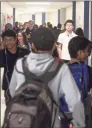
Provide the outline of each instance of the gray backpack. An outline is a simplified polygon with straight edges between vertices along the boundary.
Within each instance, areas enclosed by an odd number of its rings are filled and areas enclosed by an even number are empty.
[[[14,97],[7,108],[6,109],[5,113],[5,117],[3,125],[3,128],[54,128],[54,123],[56,119],[56,115],[58,108],[54,100],[51,92],[48,86],[48,82],[51,81],[58,72],[62,64],[63,63],[55,60],[47,70],[46,73],[41,76],[38,76],[38,77],[30,72],[29,71],[27,67],[28,67],[27,65],[26,58],[24,58],[23,61],[23,72],[24,70],[23,76],[24,74],[26,79],[22,86],[16,92],[16,93]],[[20,73],[22,72],[17,71]]]

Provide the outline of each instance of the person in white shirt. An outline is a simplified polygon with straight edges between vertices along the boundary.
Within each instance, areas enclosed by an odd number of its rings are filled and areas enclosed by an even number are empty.
[[[66,61],[69,61],[70,60],[70,56],[68,50],[68,44],[70,40],[71,39],[76,36],[77,36],[73,31],[74,26],[73,25],[73,21],[71,20],[67,20],[64,25],[65,27],[65,32],[60,34],[57,41],[59,43],[58,48],[58,53],[60,58]]]

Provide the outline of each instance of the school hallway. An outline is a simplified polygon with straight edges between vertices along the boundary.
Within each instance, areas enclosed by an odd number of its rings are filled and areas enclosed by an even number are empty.
[[[2,128],[6,107],[5,103],[4,92],[1,88],[5,85],[6,91],[10,85],[10,82],[13,70],[17,60],[18,59],[25,56],[26,55],[30,52],[36,53],[40,53],[38,48],[37,50],[34,46],[34,50],[32,46],[33,43],[35,47],[35,42],[34,40],[38,38],[36,38],[32,41],[33,32],[37,30],[39,28],[47,28],[54,32],[55,38],[54,36],[53,40],[56,52],[53,48],[53,56],[56,58],[62,59],[63,60],[70,61],[70,57],[68,49],[69,40],[78,35],[76,32],[76,30],[81,28],[83,32],[83,36],[84,36],[92,42],[92,0],[84,1],[75,1],[69,0],[69,2],[64,0],[58,1],[53,0],[51,1],[42,0],[44,1],[35,0],[33,1],[34,0],[28,1],[30,0],[18,1],[14,2],[14,0],[3,2],[5,1],[1,0],[0,3],[1,16],[0,33],[0,45],[1,49],[0,50],[4,50],[3,55],[4,53],[4,57],[0,53],[0,76],[1,98],[1,124],[0,128]],[[55,93],[55,97],[53,96],[58,103],[59,99],[63,101],[63,96],[64,94],[64,99],[66,103],[61,103],[67,105],[67,108],[70,107],[69,110],[72,111],[74,110],[72,106],[76,106],[75,101],[79,102],[79,98],[81,102],[81,94],[78,92],[81,91],[82,93],[82,89],[80,86],[81,90],[75,89],[73,88],[76,86],[71,86],[73,84],[78,85],[71,81],[74,79],[71,76],[72,80],[67,76],[71,77],[70,76],[70,71],[69,71],[69,75],[63,73],[66,69],[70,70],[67,67],[62,70],[60,78],[60,80],[57,76],[58,80],[51,83],[52,84],[54,83],[56,88],[52,87],[51,91]],[[33,60],[35,62],[29,67],[28,65],[29,70],[31,69],[36,75],[38,75],[43,72],[43,68],[45,73],[45,67],[46,66],[42,66],[42,69],[38,68],[36,69],[37,66],[40,67],[40,65],[43,64],[45,65],[48,59],[45,62],[45,57],[41,58],[41,64],[40,64],[39,62],[36,67],[35,60],[35,58],[34,57],[32,61],[28,62],[29,66]],[[92,82],[89,82],[89,72],[84,70],[82,66],[80,74],[81,72],[81,76],[78,80],[79,84],[84,86],[81,87],[84,87],[83,91],[86,90],[84,85],[87,85]],[[14,30],[15,35],[16,37],[16,41],[14,36],[10,33],[10,38],[4,38],[8,35],[6,34],[3,39],[2,32],[9,30],[7,29]],[[51,35],[47,33],[45,35],[40,35],[42,36],[35,41],[39,41],[38,45],[41,43],[40,38],[44,44],[45,40],[47,44],[50,40],[50,43],[52,39],[50,39],[44,36],[47,35]],[[78,113],[74,115],[77,117],[79,124],[82,120],[76,116],[77,114],[82,115],[80,111],[81,107],[76,107],[78,112]],[[86,62],[88,62],[88,65],[92,67],[92,52],[90,56]],[[84,49],[82,49],[78,51],[85,51],[89,53],[90,50],[92,51],[92,47],[91,45],[91,49],[89,49],[89,45]],[[8,49],[7,44],[9,43],[13,45],[14,45],[15,49],[13,49],[14,51]],[[16,81],[15,86],[12,84],[14,88],[18,85],[17,82],[22,81],[20,76],[19,78],[18,76],[18,81],[15,76],[14,79]],[[87,110],[91,110],[92,99],[91,97],[90,108],[87,103]],[[63,53],[64,57],[62,57],[62,53],[58,54],[59,49],[60,49],[64,52]],[[83,73],[84,73],[87,72],[88,77],[86,82],[85,78],[86,78]],[[86,127],[88,128],[92,128],[92,110],[91,113],[91,123],[90,127]],[[59,40],[58,41],[59,37],[60,34],[62,38],[62,33],[64,33],[64,37]],[[59,121],[61,123],[60,117],[58,112],[57,117]],[[41,47],[45,49],[44,53],[47,52],[45,45]],[[61,128],[61,127],[58,122],[58,121],[56,121],[59,126],[55,127],[56,128]],[[4,78],[5,76],[4,82],[2,82],[3,78],[3,73],[5,74]],[[70,21],[68,20],[73,21],[68,24],[67,26],[66,24]],[[67,27],[68,25],[71,30],[70,32]],[[18,65],[19,69],[20,71],[21,66],[22,65]],[[77,45],[74,44],[74,47],[77,48]],[[73,35],[75,32],[77,34],[75,36]],[[50,53],[52,53],[52,49],[50,49]],[[16,121],[14,120],[15,125],[16,128]],[[61,47],[62,45],[64,50],[61,49]],[[66,80],[65,77],[63,80],[63,76],[66,76]],[[68,89],[66,85],[70,86]],[[85,119],[83,122],[85,126]],[[22,48],[22,51],[18,50]],[[17,51],[19,52],[19,58]],[[6,83],[4,85],[4,83],[6,79]],[[73,101],[72,99],[78,99]],[[36,57],[39,61],[38,56]],[[11,37],[13,36],[13,41]],[[57,42],[55,46],[55,41]],[[91,95],[92,93],[92,88],[91,90]],[[84,107],[83,109],[83,114],[84,112]],[[72,93],[72,89],[73,91],[73,96]],[[48,69],[47,71],[46,73],[48,73]],[[92,79],[92,75],[90,75],[91,77]],[[58,91],[56,91],[57,89],[58,87]],[[6,96],[7,98],[7,94],[6,92]],[[51,108],[51,112],[53,111]],[[78,52],[77,50],[74,51]],[[26,48],[27,52],[25,50]],[[41,117],[43,117],[42,114]],[[8,23],[8,28],[7,26]],[[54,54],[55,51],[55,56]],[[9,55],[9,60],[8,58]],[[74,71],[75,72],[78,70]],[[59,83],[57,82],[60,81]],[[61,86],[64,85],[66,86]],[[65,93],[64,91],[65,88]],[[44,108],[46,107],[41,107]],[[60,48],[59,47],[60,44]],[[37,74],[36,73],[37,70]]]

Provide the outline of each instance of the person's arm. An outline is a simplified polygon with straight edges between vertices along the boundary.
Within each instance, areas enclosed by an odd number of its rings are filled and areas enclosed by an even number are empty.
[[[18,57],[19,58],[21,58],[29,54],[30,52],[30,50],[28,49],[17,47],[19,48]]]
[[[23,72],[22,66],[22,62],[20,61],[23,59],[19,59],[16,64],[14,68],[14,69],[11,79],[9,89],[11,97],[14,97],[16,91],[22,84],[25,80],[25,78],[23,74],[20,74]],[[21,73],[19,73],[20,71]],[[16,71],[16,69],[17,69],[17,70]],[[18,71],[19,71],[19,72],[18,73]]]
[[[4,42],[2,41],[0,41],[0,50],[3,50],[4,48]]]
[[[69,128],[76,128],[74,125],[70,124]]]
[[[17,83],[17,76],[16,78],[17,73],[15,67],[11,78],[9,89],[9,91],[12,98],[15,94]]]
[[[58,44],[57,47],[58,54],[60,59],[62,59],[62,35],[60,34],[57,41]]]
[[[0,50],[0,68],[4,67],[5,65],[5,54],[4,50]]]
[[[64,65],[63,68],[64,68],[62,74],[61,78],[61,82],[60,86],[61,84],[59,91],[59,97],[62,98],[62,91],[65,97],[65,100],[68,106],[69,111],[72,112],[73,118],[73,122],[75,125],[76,126],[84,127],[85,125],[85,121],[84,108],[83,103],[81,101],[81,95],[77,86],[67,65]]]
[[[58,55],[61,60],[62,58],[62,44],[60,43],[58,43],[57,48]]]

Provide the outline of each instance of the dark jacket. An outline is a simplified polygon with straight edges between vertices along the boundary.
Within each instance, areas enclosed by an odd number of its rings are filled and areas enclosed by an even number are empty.
[[[15,54],[13,54],[9,51],[6,49],[5,51],[5,49],[0,51],[0,67],[4,67],[4,74],[2,88],[3,90],[7,90],[10,82],[11,78],[15,63],[16,63],[16,60],[20,58],[25,56],[26,55],[30,53],[31,52],[27,49],[19,48],[18,46],[17,51]]]

